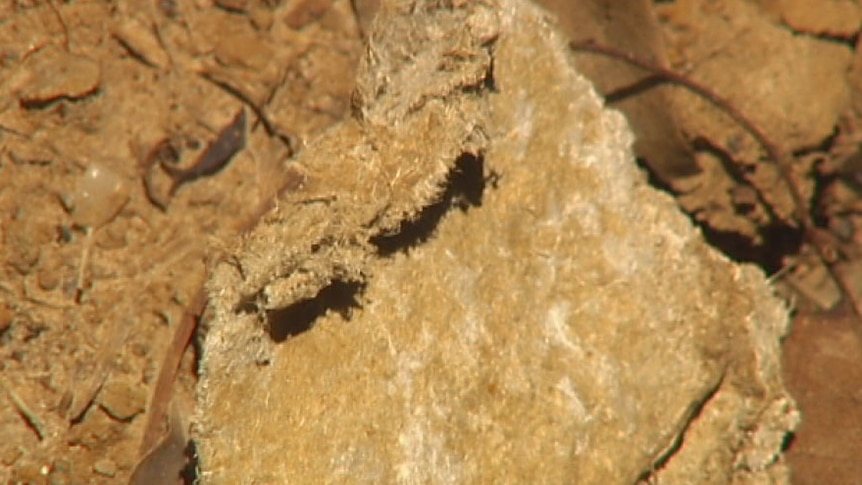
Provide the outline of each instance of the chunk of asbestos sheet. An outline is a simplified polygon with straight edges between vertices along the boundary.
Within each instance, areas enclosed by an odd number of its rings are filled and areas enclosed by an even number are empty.
[[[443,1],[384,2],[372,28],[357,84],[355,115],[321,137],[292,165],[288,184],[261,222],[214,269],[208,285],[211,317],[204,336],[196,433],[202,483],[578,483],[629,484],[648,478],[658,483],[787,483],[787,472],[779,453],[784,438],[799,416],[780,379],[779,340],[788,327],[787,313],[757,269],[731,263],[707,245],[669,197],[650,188],[632,160],[630,132],[621,114],[605,109],[588,82],[573,69],[565,39],[548,23],[546,14],[523,0]]]

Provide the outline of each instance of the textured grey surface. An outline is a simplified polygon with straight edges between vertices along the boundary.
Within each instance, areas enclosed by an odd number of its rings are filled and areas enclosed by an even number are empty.
[[[432,2],[384,4],[378,22],[363,82],[388,85],[387,99],[360,98],[363,121],[349,121],[309,149],[299,163],[309,183],[279,202],[275,214],[299,214],[295,220],[271,216],[237,247],[235,260],[220,266],[210,284],[214,318],[205,341],[197,432],[204,483],[631,483],[648,476],[665,483],[758,483],[786,481],[784,466],[776,462],[783,434],[794,426],[798,416],[780,381],[777,343],[787,324],[787,315],[756,270],[734,265],[710,250],[669,198],[648,187],[631,159],[631,134],[620,114],[605,110],[589,84],[573,70],[564,43],[532,5],[516,0],[459,3],[453,12]],[[449,208],[429,239],[385,258],[374,251],[372,229],[393,232],[397,224],[373,226],[386,217],[407,217],[433,200],[447,172],[450,180],[481,168],[486,178],[482,202],[467,209]],[[270,343],[263,314],[248,311],[248,294],[259,307],[299,304],[338,277],[364,283],[352,312],[321,311],[311,329],[281,343]],[[344,156],[334,163],[332,149],[350,139],[359,146],[373,144],[376,155],[359,163]],[[298,278],[283,261],[320,260],[328,255],[336,259],[317,263],[325,274]],[[337,202],[316,205],[317,227],[306,213],[310,196],[324,192],[329,176]],[[439,161],[459,149],[484,155],[482,167]],[[452,46],[493,46],[493,83],[478,77],[487,65],[480,48],[455,50]],[[370,173],[392,182],[369,192]],[[416,120],[437,118],[444,121],[431,129]],[[375,209],[384,214],[363,224]],[[413,203],[417,209],[388,210]],[[308,234],[323,242],[311,246]]]

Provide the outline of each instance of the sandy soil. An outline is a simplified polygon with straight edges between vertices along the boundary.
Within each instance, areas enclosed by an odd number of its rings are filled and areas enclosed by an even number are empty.
[[[116,483],[126,481],[141,457],[140,446],[153,387],[174,332],[205,278],[206,262],[222,256],[221,248],[256,216],[284,183],[285,166],[310,140],[349,112],[354,67],[362,48],[361,31],[347,0],[161,0],[156,2],[72,3],[9,0],[0,7],[0,257],[0,480],[30,483]],[[668,64],[720,92],[772,134],[774,141],[795,155],[795,173],[816,222],[841,242],[842,272],[854,288],[861,289],[860,232],[862,53],[857,47],[862,8],[850,1],[830,1],[814,11],[806,0],[720,1],[682,0],[655,6]],[[845,306],[822,313],[840,298],[792,220],[792,203],[772,164],[738,126],[702,100],[674,94],[670,106],[698,173],[656,183],[671,188],[711,241],[735,259],[761,264],[798,305],[795,328],[785,345],[786,379],[803,409],[805,424],[787,445],[795,483],[862,483],[862,452],[862,346],[853,328],[862,325]],[[210,147],[244,108],[247,126],[242,146],[220,171],[171,189],[171,173],[215,158]],[[194,384],[194,349],[187,353],[175,390],[187,416]],[[654,159],[644,165],[666,175]]]

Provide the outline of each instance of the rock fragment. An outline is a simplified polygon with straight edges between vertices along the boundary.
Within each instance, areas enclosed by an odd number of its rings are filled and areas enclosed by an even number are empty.
[[[76,100],[86,97],[96,92],[100,85],[101,71],[97,62],[91,59],[67,53],[58,47],[47,47],[41,51],[33,55],[28,61],[25,68],[28,82],[24,83],[18,94],[21,104],[26,107],[33,108],[39,108],[61,99]]]

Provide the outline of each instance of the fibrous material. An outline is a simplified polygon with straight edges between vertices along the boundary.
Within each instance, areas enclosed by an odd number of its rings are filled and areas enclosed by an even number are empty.
[[[780,483],[788,479],[779,454],[783,438],[799,417],[780,380],[778,340],[787,329],[787,313],[756,269],[731,263],[711,249],[669,198],[648,186],[632,160],[630,132],[621,114],[605,109],[587,81],[574,70],[565,42],[540,9],[519,0],[444,2],[384,2],[372,28],[357,84],[355,115],[314,142],[294,164],[287,184],[272,208],[214,269],[208,285],[211,317],[205,333],[195,431],[203,483],[631,483],[648,478],[662,483]]]

